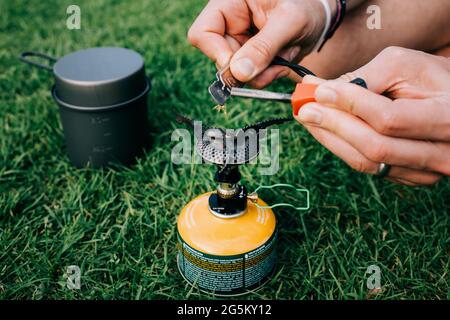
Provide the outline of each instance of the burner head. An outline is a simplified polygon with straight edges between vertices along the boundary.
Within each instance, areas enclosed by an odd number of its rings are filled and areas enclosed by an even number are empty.
[[[197,142],[196,147],[197,152],[205,161],[219,165],[238,165],[247,163],[256,158],[259,152],[259,132],[253,129],[246,130],[240,129],[235,130],[229,129],[225,130],[214,128],[210,128],[204,132],[202,139]]]
[[[197,138],[196,147],[196,151],[205,161],[216,164],[223,167],[230,165],[238,165],[247,163],[254,159],[258,156],[260,147],[259,140],[261,136],[266,134],[265,128],[276,124],[280,124],[293,120],[292,116],[286,118],[276,118],[262,121],[252,125],[239,129],[208,128],[202,131],[202,136]],[[184,123],[194,129],[194,121],[182,115],[178,115],[176,120],[180,123]]]

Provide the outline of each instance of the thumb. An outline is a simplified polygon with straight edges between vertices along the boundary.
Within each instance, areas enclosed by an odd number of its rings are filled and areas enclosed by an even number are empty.
[[[234,55],[230,63],[230,68],[234,77],[243,82],[248,82],[267,68],[273,59],[281,49],[298,36],[294,30],[299,28],[293,28],[293,24],[299,24],[299,21],[290,23],[288,16],[282,11],[278,10],[271,15],[262,29],[254,36],[247,41]],[[297,50],[296,54],[300,53]]]
[[[416,58],[423,57],[423,54],[413,50],[395,47],[388,47],[379,53],[378,55],[365,65],[354,71],[343,75],[336,80],[348,82],[356,78],[360,78],[364,79],[369,89],[373,92],[381,94],[390,89],[397,84],[407,79],[419,79],[420,77],[421,71],[426,69],[423,64],[425,60]]]

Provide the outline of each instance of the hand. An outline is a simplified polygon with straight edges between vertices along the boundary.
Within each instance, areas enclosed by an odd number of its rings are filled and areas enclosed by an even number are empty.
[[[290,69],[278,66],[271,66],[267,68],[274,57],[279,55],[291,62],[298,62],[313,49],[320,37],[325,27],[325,11],[319,0],[210,0],[189,30],[188,37],[191,43],[202,51],[221,68],[230,63],[231,72],[239,81],[248,82],[253,79],[250,84],[256,87],[262,87],[267,85],[275,79],[290,75]],[[334,10],[336,1],[330,1],[330,6]]]
[[[304,78],[305,82],[322,82],[316,91],[316,103],[306,104],[300,111],[297,119],[323,145],[358,171],[375,174],[381,162],[392,165],[388,179],[395,182],[410,185],[429,185],[438,182],[444,174],[450,177],[450,59],[435,56],[412,50],[392,47],[386,49],[367,65],[334,81],[323,81],[312,77]],[[358,76],[367,82],[369,90],[347,83]]]

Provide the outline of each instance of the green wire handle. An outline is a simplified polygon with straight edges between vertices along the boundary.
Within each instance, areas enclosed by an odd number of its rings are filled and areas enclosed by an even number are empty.
[[[292,208],[296,210],[309,210],[310,208],[310,194],[308,189],[302,188],[298,188],[290,184],[286,184],[280,183],[279,184],[275,184],[270,186],[264,186],[262,185],[256,188],[253,193],[257,194],[258,190],[263,189],[273,189],[279,187],[286,187],[294,189],[298,192],[301,192],[306,193],[306,206],[301,207],[297,207],[289,203],[279,203],[269,206],[263,206],[259,205],[256,201],[254,204],[259,208],[264,209],[270,209],[283,206]]]

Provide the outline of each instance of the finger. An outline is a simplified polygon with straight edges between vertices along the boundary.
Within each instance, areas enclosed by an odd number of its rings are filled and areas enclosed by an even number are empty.
[[[372,174],[376,174],[378,169],[378,164],[368,159],[347,142],[334,134],[322,128],[308,125],[304,125],[310,134],[320,143],[326,148],[349,165],[352,168],[360,172]]]
[[[276,65],[272,65],[267,68],[250,81],[248,84],[255,88],[264,88],[275,80],[281,78],[287,77],[296,82],[302,82],[302,77],[288,67],[280,66]],[[299,47],[293,47],[291,48],[284,49],[276,55],[279,56],[289,61],[297,61],[299,55],[301,50]]]
[[[225,35],[224,37],[228,43],[229,46],[233,53],[239,50],[241,47],[242,46],[239,39],[236,39],[236,38],[229,35]],[[218,70],[222,69],[228,62],[225,63],[225,65],[224,64],[220,64],[216,62],[216,67]]]
[[[318,77],[310,75],[306,75],[303,79],[302,83],[309,84],[315,84],[319,85],[327,82],[327,80],[322,79]]]
[[[340,110],[323,106],[317,103],[311,103],[302,107],[297,118],[300,122],[310,125],[318,126],[332,132],[347,142],[371,161],[378,163],[382,163],[421,170],[441,172],[447,174],[450,170],[450,145],[398,138],[389,137],[379,134],[366,123],[360,119]]]
[[[368,159],[348,143],[332,133],[319,127],[310,126],[306,125],[305,127],[311,134],[315,138],[325,147],[345,162],[351,167],[357,171],[372,174],[376,174],[378,171],[378,164]],[[393,166],[389,172],[388,176],[392,179],[403,180],[402,184],[415,185],[432,185],[438,182],[442,176],[435,173],[416,170],[412,169]]]
[[[297,83],[302,82],[303,78],[290,68],[282,66],[270,66],[260,74],[248,83],[255,88],[263,88],[267,86],[277,79],[284,78],[288,78]]]
[[[396,178],[386,177],[385,179],[394,183],[411,187],[426,186],[430,186],[436,184],[438,181],[435,183],[430,184],[426,183],[414,182],[404,179],[400,178]]]
[[[330,81],[324,83],[317,88],[315,95],[316,101],[322,104],[331,105],[361,118],[369,124],[378,132],[382,134],[391,136],[424,140],[428,139],[436,141],[450,141],[450,109],[448,105],[450,102],[450,96],[443,96],[430,99],[398,99],[393,101],[386,97],[374,93],[355,85],[338,81]]]
[[[239,8],[233,7],[232,1],[210,1],[199,15],[191,27],[188,33],[188,38],[191,44],[199,49],[212,60],[221,67],[225,66],[230,60],[233,54],[233,51],[225,37],[226,34],[238,35],[242,32],[243,35],[249,27],[249,20],[244,19],[245,13],[249,11],[246,6]],[[234,11],[241,11],[244,15],[236,15]],[[228,30],[230,26],[234,26],[234,30]]]
[[[396,184],[404,185],[412,187],[420,186],[418,184],[405,180],[397,178],[386,177],[385,179]]]
[[[231,36],[226,34],[224,37],[228,43],[229,46],[233,53],[239,50],[242,46],[239,40]]]
[[[423,66],[426,62],[423,52],[397,47],[388,47],[382,51],[373,59],[368,63],[362,67],[354,71],[340,77],[341,80],[348,82],[358,77],[364,79],[368,86],[369,90],[380,94],[386,92],[400,81],[404,79],[412,79],[416,78],[419,71],[423,69]]]
[[[296,46],[289,48],[283,49],[283,51],[279,54],[278,55],[291,62],[292,63],[297,63],[302,60],[306,53],[306,51],[301,47],[297,45]],[[278,78],[285,77],[289,78],[293,81],[297,83],[299,83],[303,81],[303,77],[301,76],[296,72],[290,68],[285,67],[287,74],[283,74],[278,76]]]
[[[289,42],[298,37],[298,32],[295,30],[301,30],[305,23],[305,19],[301,19],[298,15],[294,15],[288,10],[294,10],[288,5],[279,6],[272,11],[265,24],[256,35],[249,39],[233,57],[230,64],[231,71],[236,78],[243,82],[247,82],[259,74],[268,67],[270,63],[277,53],[281,51]]]
[[[289,73],[289,69],[285,67],[281,66],[270,66],[262,72],[249,82],[248,83],[250,86],[259,89],[263,88],[267,86],[273,82],[275,80],[282,77],[287,77]]]
[[[421,186],[429,185],[433,185],[437,183],[437,182],[441,180],[442,176],[436,173],[424,171],[401,167],[393,166],[390,171],[388,176],[392,178],[396,178],[396,179],[409,182],[416,185],[423,185]]]

